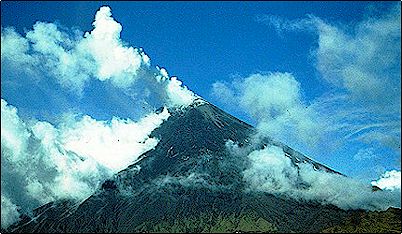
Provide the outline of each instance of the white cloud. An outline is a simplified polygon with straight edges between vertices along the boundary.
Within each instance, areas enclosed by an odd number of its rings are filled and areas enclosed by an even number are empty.
[[[1,62],[2,82],[7,83],[7,90],[18,90],[23,86],[25,95],[17,96],[16,102],[43,103],[55,97],[63,100],[57,105],[49,106],[49,110],[57,109],[59,113],[49,118],[57,119],[58,126],[42,121],[21,119],[15,107],[8,105],[3,96],[1,102],[1,162],[2,228],[15,220],[17,206],[21,207],[21,212],[28,212],[40,205],[53,200],[63,198],[81,199],[91,194],[103,180],[136,161],[141,154],[154,148],[159,140],[148,135],[171,115],[166,108],[160,113],[140,117],[138,122],[113,116],[110,121],[99,121],[87,115],[77,119],[75,116],[61,120],[60,116],[68,112],[80,112],[80,107],[66,110],[64,104],[85,103],[84,98],[91,98],[99,102],[95,94],[86,95],[86,85],[97,83],[97,90],[103,99],[108,99],[111,85],[114,92],[123,92],[114,95],[125,94],[127,98],[134,103],[123,104],[129,108],[139,107],[138,103],[146,103],[150,100],[156,102],[157,108],[161,106],[174,107],[184,107],[192,103],[197,96],[186,87],[175,77],[170,77],[165,69],[151,68],[150,59],[141,48],[128,47],[119,37],[123,26],[112,18],[110,7],[101,7],[94,17],[93,30],[85,33],[62,28],[53,23],[36,22],[26,35],[19,35],[13,27],[1,28]],[[26,117],[38,110],[24,108]],[[112,99],[109,104],[119,108],[119,103],[112,103],[117,99]],[[98,106],[83,106],[87,108],[99,110]],[[137,112],[149,113],[141,109]],[[64,90],[72,91],[72,95]]]
[[[236,98],[234,93],[235,91],[228,86],[231,85],[226,83],[226,82],[219,81],[217,81],[212,84],[212,95],[218,98],[224,103],[231,103]]]
[[[400,190],[401,188],[401,173],[400,171],[392,170],[390,171],[386,171],[377,181],[373,181],[370,183],[374,186],[376,186],[382,189],[389,190]]]
[[[120,34],[122,30],[122,26],[112,18],[111,9],[105,6],[100,8],[96,14],[93,24],[94,28],[91,32],[87,32],[84,36],[85,38],[80,46],[84,46],[94,58],[98,66],[97,77],[101,80],[111,79],[113,84],[119,87],[129,87],[133,83],[142,64],[148,66],[151,64],[148,56],[138,48],[128,47],[123,46],[120,38]]]
[[[258,74],[254,74],[244,79],[243,83],[239,84],[244,90],[240,99],[242,105],[250,110],[253,116],[258,117],[262,114],[265,116],[273,119],[280,115],[284,115],[289,109],[298,108],[302,105],[301,101],[300,86],[299,82],[289,73],[275,73],[265,76]]]
[[[369,14],[361,21],[349,25],[329,23],[322,19],[311,15],[303,19],[289,20],[273,16],[261,16],[257,19],[272,26],[280,32],[287,31],[307,31],[318,36],[317,47],[312,50],[312,54],[315,59],[315,66],[322,78],[331,86],[332,94],[340,97],[343,102],[331,102],[325,99],[326,94],[314,101],[319,109],[324,109],[318,105],[320,101],[328,102],[324,111],[333,129],[342,132],[346,138],[359,140],[371,144],[376,141],[400,151],[401,83],[401,57],[401,9],[399,4],[394,4],[388,10],[374,16]],[[342,126],[342,129],[334,129],[334,126]]]
[[[380,17],[374,18],[369,18],[355,25],[351,30],[347,31],[343,29],[327,23],[317,18],[315,20],[318,36],[318,47],[314,54],[317,60],[317,69],[322,75],[322,77],[331,83],[345,89],[350,93],[351,97],[370,105],[387,104],[386,107],[394,108],[400,106],[400,67],[400,31],[401,33],[400,4],[399,6]],[[387,100],[386,104],[383,100]]]
[[[16,107],[8,106],[5,100],[1,99],[1,145],[7,148],[13,149],[14,153],[12,160],[16,161],[20,161],[23,153],[27,149],[26,143],[31,134],[28,131],[24,122],[18,117]]]
[[[191,104],[196,96],[175,77],[169,77],[166,69],[156,69],[150,67],[150,59],[141,48],[127,47],[120,37],[122,25],[112,18],[111,9],[106,6],[100,8],[96,14],[93,24],[93,30],[84,34],[70,30],[61,30],[57,25],[52,23],[36,22],[32,30],[28,31],[25,37],[20,35],[12,28],[5,28],[1,30],[2,62],[2,72],[6,70],[19,70],[28,71],[39,79],[50,76],[56,79],[58,83],[68,90],[72,90],[82,97],[86,85],[93,78],[102,81],[108,81],[113,85],[129,96],[134,96],[132,89],[142,93],[141,98],[147,95],[147,90],[157,97],[162,95],[164,104],[171,106],[185,106]],[[136,87],[136,83],[140,80],[143,82]],[[152,88],[143,88],[144,83]]]
[[[61,127],[61,142],[64,148],[77,154],[93,158],[98,162],[115,172],[123,169],[137,160],[138,156],[147,151],[154,148],[157,144],[158,140],[154,138],[149,138],[150,132],[159,126],[165,120],[170,116],[166,108],[159,114],[151,114],[145,117],[136,123],[130,120],[125,120],[114,118],[108,123],[104,121],[98,121],[93,119],[89,116],[84,116],[81,120],[70,125]]]
[[[154,178],[153,184],[159,188],[167,187],[169,185],[175,184],[179,184],[186,187],[206,187],[213,188],[213,185],[207,180],[205,179],[210,175],[192,172],[187,175],[177,176],[164,175],[155,179]]]
[[[307,29],[313,31],[315,27],[314,23],[315,17],[312,15],[308,15],[308,17],[304,19],[298,19],[290,20],[274,15],[257,15],[255,19],[258,23],[259,22],[266,24],[271,27],[273,27],[280,36],[283,36],[284,31],[304,31]]]
[[[153,73],[152,79],[150,79],[148,83],[151,84],[156,83],[157,85],[149,88],[155,93],[159,95],[159,98],[163,100],[164,104],[168,107],[185,107],[193,103],[198,96],[187,88],[178,78],[174,76],[170,77],[167,70],[162,67],[156,66],[156,72]]]
[[[374,148],[370,147],[372,148],[368,148],[360,149],[359,150],[353,157],[354,159],[359,161],[362,160],[378,158],[378,155],[375,154],[374,149]]]
[[[24,121],[18,116],[17,109],[1,99],[1,195],[9,200],[2,200],[2,219],[6,225],[10,223],[5,217],[14,217],[15,209],[9,204],[14,204],[21,207],[21,212],[28,212],[40,205],[54,200],[63,198],[82,199],[92,194],[98,187],[100,183],[122,169],[133,163],[140,155],[156,146],[159,140],[149,137],[150,133],[169,117],[169,113],[166,108],[160,114],[150,114],[136,123],[129,119],[125,120],[114,118],[109,122],[95,120],[88,116],[84,116],[78,122],[73,118],[66,118],[57,128],[48,122],[31,120],[29,123]]]
[[[313,165],[302,162],[298,163],[298,168],[292,164],[291,159],[287,157],[281,148],[274,146],[267,146],[262,149],[250,152],[247,156],[250,161],[250,165],[243,173],[244,179],[249,185],[248,189],[260,191],[287,196],[299,200],[310,200],[317,201],[323,204],[332,204],[344,209],[384,210],[391,206],[400,207],[400,190],[390,191],[383,191],[373,192],[371,187],[351,178],[336,174],[314,169]]]
[[[1,28],[1,57],[2,59],[6,58],[18,64],[23,64],[21,65],[30,64],[35,64],[36,62],[32,56],[28,54],[29,46],[29,42],[26,38],[22,37],[12,28]]]
[[[13,36],[22,39],[28,40],[26,52],[20,56],[29,56],[33,58],[36,63],[29,62],[23,65],[27,68],[36,71],[38,77],[43,73],[53,76],[61,85],[80,94],[82,93],[85,83],[89,80],[96,68],[96,66],[89,56],[84,48],[80,48],[77,46],[78,42],[73,40],[68,34],[59,30],[55,24],[40,22],[36,22],[31,31],[28,31],[25,38],[17,34]],[[3,59],[9,59],[6,55]]]
[[[247,155],[251,162],[251,167],[247,169],[243,172],[245,178],[250,184],[253,189],[256,188],[272,193],[282,193],[287,191],[291,189],[296,186],[290,178],[297,178],[297,172],[296,168],[291,166],[292,163],[290,159],[284,156],[284,152],[281,148],[272,146],[273,147],[267,147],[261,150],[256,150]]]
[[[257,127],[261,133],[266,134],[279,140],[287,142],[297,141],[297,139],[302,139],[302,141],[310,143],[316,143],[325,133],[325,122],[315,110],[313,107],[305,103],[302,97],[302,91],[299,83],[291,73],[276,73],[265,74],[254,74],[242,79],[235,80],[230,84],[219,82],[213,83],[213,94],[222,101],[232,105],[241,107],[247,113],[257,121]]]
[[[78,156],[67,151],[61,147],[58,137],[58,130],[46,122],[37,122],[33,125],[28,124],[20,119],[15,108],[9,105],[2,98],[1,121],[1,195],[7,197],[10,202],[20,207],[22,212],[27,212],[40,205],[56,199],[65,198],[82,199],[91,194],[96,188],[101,181],[111,175],[110,171],[92,159]],[[14,211],[14,209],[8,209],[6,205],[4,209],[2,205],[2,215],[15,215],[4,213]]]
[[[150,138],[149,134],[171,115],[166,108],[159,114],[150,114],[135,122],[129,119],[114,117],[109,121],[98,121],[87,115],[80,118],[70,116],[58,121],[59,125],[55,126],[45,121],[32,120],[28,123],[19,117],[16,108],[1,99],[1,143],[2,153],[1,162],[2,227],[7,226],[18,218],[17,206],[24,212],[29,212],[33,209],[47,202],[62,198],[82,199],[91,194],[103,180],[136,161],[141,154],[154,148],[158,144],[158,139]],[[159,99],[161,106],[178,107],[190,105],[196,96],[175,77],[169,77],[166,69],[150,68],[150,58],[140,49],[127,46],[120,38],[122,26],[111,17],[110,7],[101,7],[96,15],[92,31],[85,33],[63,29],[52,23],[37,22],[25,36],[20,35],[12,28],[1,28],[1,41],[2,75],[8,73],[4,81],[9,85],[18,85],[12,89],[18,89],[22,79],[29,79],[33,85],[27,85],[28,93],[42,93],[42,101],[52,97],[45,94],[52,82],[45,80],[51,77],[66,90],[74,91],[80,99],[84,97],[86,85],[93,79],[110,82],[119,91],[130,97],[137,97],[136,103],[154,98]],[[25,71],[25,77],[21,78],[11,71]],[[66,110],[61,106],[54,106],[63,114]],[[50,89],[60,90],[58,86]],[[135,85],[140,79],[141,85]],[[67,98],[75,98],[67,94]]]
[[[280,34],[286,31],[306,31],[318,35],[317,48],[311,51],[316,61],[316,68],[321,76],[326,81],[330,91],[323,92],[321,96],[306,103],[298,81],[290,73],[253,74],[246,78],[234,80],[230,83],[220,81],[213,84],[213,93],[218,100],[235,108],[241,108],[257,121],[257,128],[262,132],[284,142],[299,146],[306,152],[308,148],[323,139],[327,150],[332,147],[358,140],[372,146],[378,143],[397,150],[400,156],[400,79],[400,5],[396,4],[394,8],[380,16],[369,17],[352,25],[330,24],[312,15],[300,20],[288,20],[273,16],[256,18],[261,22],[265,22],[277,29]],[[300,163],[298,170],[291,166],[291,162],[280,149],[270,146],[260,150],[255,150],[248,154],[252,166],[244,171],[244,177],[252,189],[285,195],[298,199],[319,201],[326,204],[333,204],[346,209],[385,209],[390,206],[400,206],[400,181],[394,191],[382,191],[373,193],[370,187],[350,178],[315,170],[312,165]],[[374,147],[360,150],[355,156],[356,160],[375,158]],[[397,175],[385,175],[383,187],[396,182]],[[314,144],[301,143],[307,138],[312,138]],[[323,152],[320,146],[320,155]],[[373,184],[378,184],[381,179]]]
[[[182,86],[182,82],[180,81],[175,77],[171,77],[170,80],[167,85],[168,105],[179,106],[187,106],[191,104],[195,100],[196,96],[192,91],[188,90],[186,86]]]
[[[400,47],[401,43],[400,30],[401,19],[400,14],[400,5],[396,4],[390,11],[374,17],[367,17],[360,22],[348,25],[328,23],[317,17],[310,15],[303,19],[289,20],[273,16],[258,16],[257,21],[268,23],[281,33],[288,31],[306,31],[317,35],[317,47],[311,50],[315,63],[316,68],[329,91],[324,91],[321,96],[312,100],[304,100],[303,91],[299,82],[290,73],[255,74],[243,79],[234,80],[230,83],[220,82],[213,84],[213,93],[218,101],[236,108],[240,107],[257,121],[257,127],[264,132],[277,139],[305,149],[315,145],[322,144],[329,148],[337,148],[352,141],[358,141],[371,145],[379,142],[383,146],[392,148],[400,155],[401,104]],[[311,139],[307,145],[305,139]]]
[[[400,34],[401,30],[400,5],[393,8],[388,12],[379,17],[368,18],[354,26],[349,32],[341,28],[329,24],[319,19],[315,19],[318,36],[318,47],[314,53],[317,60],[317,68],[323,78],[338,88],[341,93],[344,89],[347,96],[347,102],[342,105],[331,105],[336,107],[327,115],[332,116],[334,122],[352,123],[348,130],[355,133],[353,138],[369,143],[379,141],[384,145],[399,150],[400,148],[401,84],[400,68],[401,40]],[[352,119],[359,119],[360,124],[356,125],[349,121],[344,119],[335,113],[341,111]],[[361,114],[354,116],[355,109],[360,109]]]
[[[29,45],[37,53],[31,55],[39,58],[60,83],[66,87],[82,91],[85,83],[90,77],[94,77],[102,81],[109,80],[117,87],[128,88],[137,78],[138,72],[142,65],[146,66],[150,65],[149,57],[141,50],[137,48],[129,47],[124,46],[120,38],[120,33],[123,27],[111,17],[111,11],[109,7],[101,7],[96,14],[93,24],[94,28],[91,32],[86,32],[84,37],[78,38],[71,37],[68,33],[61,31],[55,24],[51,23],[37,22],[34,26],[32,31],[27,32],[26,39],[18,35],[12,35],[20,41],[29,41],[29,43],[24,43],[25,51],[18,51],[29,57]]]
[[[7,227],[13,223],[17,221],[18,221],[19,217],[18,207],[10,201],[11,200],[1,194],[1,227]]]

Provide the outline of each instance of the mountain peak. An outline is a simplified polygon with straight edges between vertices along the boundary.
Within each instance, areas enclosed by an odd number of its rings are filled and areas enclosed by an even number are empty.
[[[248,161],[246,155],[240,156],[235,156],[228,150],[227,143],[231,142],[249,150],[261,149],[269,145],[276,146],[284,150],[285,156],[290,158],[296,168],[301,163],[313,164],[313,170],[321,170],[332,173],[339,173],[305,156],[299,152],[280,142],[275,141],[267,137],[256,141],[256,128],[236,118],[201,98],[199,98],[190,105],[184,108],[173,108],[169,109],[171,116],[158,128],[151,133],[151,137],[159,139],[159,143],[154,149],[143,154],[138,161],[116,175],[117,184],[132,189],[140,187],[145,183],[149,183],[165,176],[184,177],[200,175],[207,183],[238,187],[243,185],[241,172],[246,169]]]
[[[31,220],[26,220],[12,228],[16,232],[32,231],[43,232],[93,232],[109,230],[115,232],[138,232],[142,230],[152,230],[145,226],[149,221],[152,226],[164,220],[184,219],[191,216],[196,217],[205,216],[218,218],[228,214],[245,214],[249,211],[256,212],[267,221],[279,226],[281,231],[318,231],[327,223],[337,223],[347,213],[333,206],[325,206],[314,203],[301,203],[293,199],[283,198],[263,192],[247,192],[243,173],[250,163],[247,154],[235,154],[228,149],[228,143],[236,144],[241,148],[250,151],[263,148],[268,145],[274,145],[280,147],[296,168],[299,163],[312,163],[315,169],[337,173],[283,144],[266,137],[256,144],[254,138],[256,131],[254,127],[238,119],[200,98],[185,108],[169,108],[170,117],[151,133],[151,137],[159,139],[157,146],[141,156],[139,160],[104,182],[94,194],[81,203],[71,203],[65,202],[52,204]],[[308,225],[321,214],[328,214],[321,217],[326,222],[320,222],[312,226]]]

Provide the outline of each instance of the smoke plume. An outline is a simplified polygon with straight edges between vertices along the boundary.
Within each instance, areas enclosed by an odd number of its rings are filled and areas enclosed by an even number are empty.
[[[110,7],[104,6],[96,13],[92,31],[83,33],[71,30],[63,30],[53,23],[36,22],[32,30],[27,32],[25,36],[20,35],[11,27],[1,29],[2,63],[7,69],[2,69],[2,73],[15,69],[19,69],[42,80],[44,76],[50,76],[54,79],[64,88],[80,96],[84,95],[84,89],[92,79],[107,82],[129,95],[133,95],[139,90],[152,89],[155,95],[163,97],[162,103],[172,106],[181,106],[190,104],[195,98],[195,94],[190,91],[176,78],[170,78],[166,70],[158,67],[151,67],[150,59],[141,48],[127,47],[120,37],[122,29],[121,24],[113,20]],[[142,79],[144,83],[137,83]],[[143,92],[140,96],[147,96]]]
[[[156,66],[152,68],[150,59],[142,49],[129,46],[120,37],[122,25],[113,19],[110,7],[104,6],[96,12],[92,30],[84,33],[78,30],[68,29],[55,23],[37,22],[22,36],[13,27],[1,28],[2,97],[1,104],[1,226],[4,228],[16,221],[21,213],[28,213],[38,206],[57,199],[68,198],[80,201],[94,192],[102,181],[136,161],[141,154],[154,148],[159,140],[148,135],[171,115],[165,107],[158,115],[152,111],[161,106],[170,107],[184,107],[192,103],[196,96],[175,77],[169,77],[167,70]],[[102,116],[104,120],[94,119],[93,114]],[[99,102],[109,108],[99,109]],[[136,122],[126,116],[135,116]]]

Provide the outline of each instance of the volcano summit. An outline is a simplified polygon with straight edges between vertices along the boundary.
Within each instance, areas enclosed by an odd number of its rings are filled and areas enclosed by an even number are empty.
[[[339,173],[307,157],[285,145],[268,138],[257,138],[255,129],[204,100],[199,98],[186,108],[169,108],[171,116],[158,128],[152,132],[151,136],[160,139],[158,145],[153,149],[143,154],[136,162],[104,182],[95,193],[83,201],[63,200],[52,202],[35,209],[32,215],[23,215],[18,223],[12,225],[5,231],[18,232],[154,232],[158,231],[175,232],[259,232],[317,232],[343,223],[358,211],[347,211],[330,204],[323,204],[319,202],[296,199],[284,194],[267,192],[263,190],[254,189],[246,178],[246,172],[254,165],[248,154],[270,147],[280,148],[298,177],[301,165],[310,165],[310,169],[318,172],[344,177]],[[308,189],[310,185],[301,179],[295,186],[299,189]],[[283,171],[285,178],[296,175]],[[280,185],[276,178],[272,176],[271,180]]]

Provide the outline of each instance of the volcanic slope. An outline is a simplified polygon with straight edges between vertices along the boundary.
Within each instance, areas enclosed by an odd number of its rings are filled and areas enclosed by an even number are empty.
[[[251,125],[241,121],[202,99],[197,99],[190,107],[169,110],[171,115],[161,126],[152,132],[151,136],[161,140],[154,149],[143,154],[137,162],[105,181],[95,193],[83,201],[62,200],[50,203],[36,209],[31,217],[23,216],[21,221],[9,227],[6,231],[17,232],[144,232],[167,231],[175,232],[250,231],[300,232],[315,232],[340,224],[351,213],[330,205],[323,205],[313,202],[301,202],[288,198],[265,193],[247,190],[247,185],[243,178],[243,171],[250,166],[246,154],[235,154],[228,150],[227,143],[232,142],[249,151],[262,148],[267,145],[275,145],[282,148],[286,156],[290,158],[295,167],[300,163],[312,163],[315,170],[324,170],[330,173],[338,173],[316,162],[285,145],[267,138],[261,139],[258,144],[254,138],[256,131]]]

